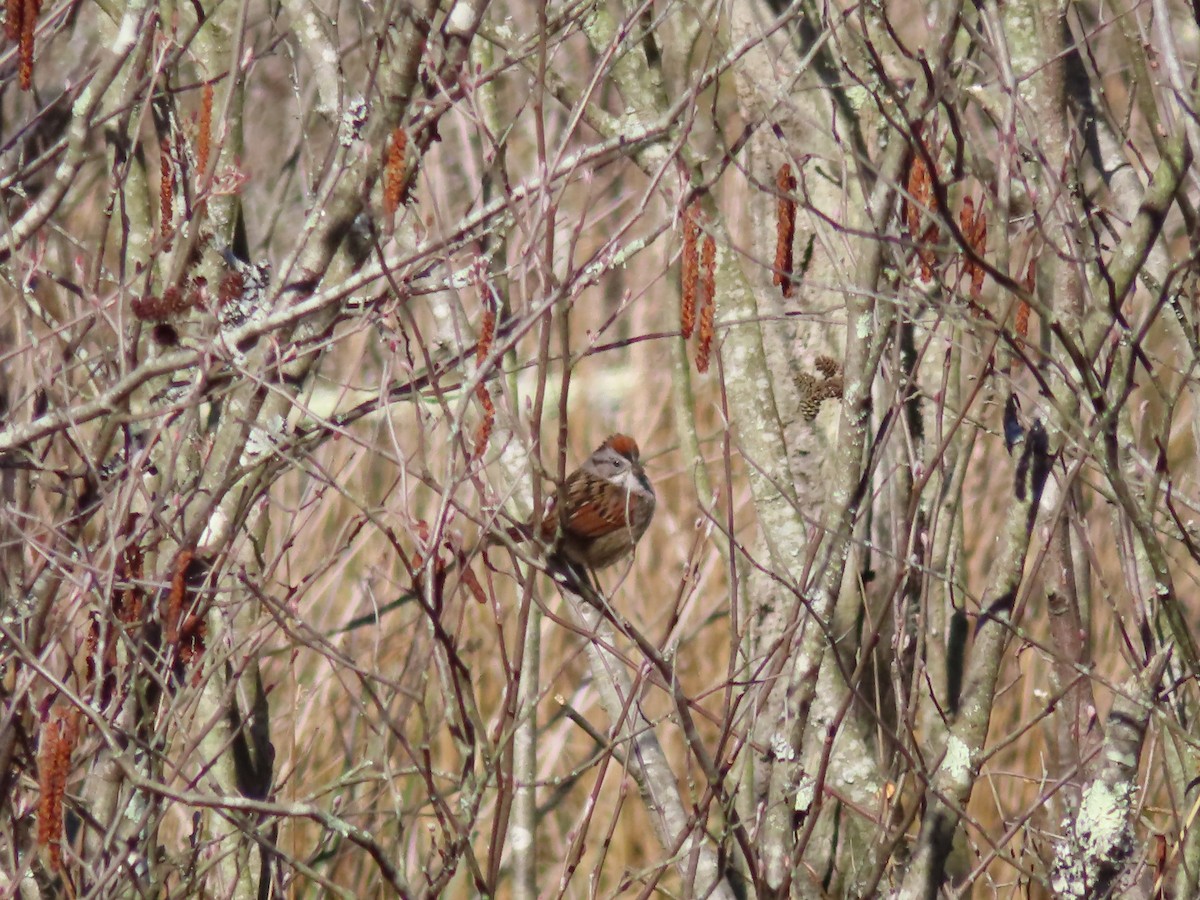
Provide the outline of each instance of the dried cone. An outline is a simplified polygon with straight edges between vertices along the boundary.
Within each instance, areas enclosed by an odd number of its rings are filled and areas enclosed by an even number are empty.
[[[400,206],[405,176],[405,158],[407,143],[407,132],[398,125],[393,132],[389,146],[385,170],[384,211],[386,217],[392,217]]]
[[[684,339],[690,339],[695,327],[696,305],[696,294],[699,268],[698,259],[698,242],[700,231],[698,210],[695,204],[691,204],[685,210],[683,220],[683,243],[681,265],[681,332]]]
[[[841,374],[827,377],[819,389],[820,399],[842,399],[844,392],[844,380]]]
[[[831,379],[842,375],[842,366],[838,361],[827,355],[819,355],[815,360],[814,364],[816,369],[827,379]]]
[[[795,231],[796,203],[793,197],[797,184],[790,165],[785,162],[780,168],[777,174],[776,184],[779,194],[777,205],[777,241],[773,279],[774,284],[781,287],[782,296],[787,299],[793,294],[794,256],[793,248]]]
[[[840,399],[843,395],[843,375],[841,363],[829,356],[821,355],[815,361],[815,366],[824,378],[819,379],[810,373],[802,371],[796,374],[795,379],[798,394],[799,410],[805,419],[810,422],[817,418],[823,401],[827,399]]]
[[[54,707],[41,731],[38,754],[39,799],[37,843],[48,850],[50,869],[61,872],[62,866],[61,842],[63,831],[63,798],[70,770],[71,756],[78,737],[79,725],[79,710],[75,707]]]
[[[819,380],[809,372],[800,372],[795,376],[798,398],[798,407],[801,414],[806,421],[811,422],[817,418],[820,410],[821,401]]]

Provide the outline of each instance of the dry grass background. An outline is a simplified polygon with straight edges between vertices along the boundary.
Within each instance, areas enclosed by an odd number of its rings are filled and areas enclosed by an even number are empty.
[[[505,359],[511,380],[492,382],[498,427],[481,461],[467,461],[457,443],[459,423],[444,415],[460,401],[456,386],[391,406],[296,459],[270,492],[270,529],[261,553],[274,622],[240,639],[264,652],[278,799],[324,801],[333,793],[338,814],[371,832],[418,871],[443,840],[431,795],[456,790],[464,765],[495,779],[496,760],[465,760],[450,730],[424,612],[412,602],[387,613],[379,623],[340,633],[346,624],[405,593],[413,583],[394,546],[418,552],[421,522],[436,522],[447,478],[456,478],[446,531],[470,549],[494,507],[537,477],[538,464],[511,465],[540,425],[540,466],[554,472],[560,423],[556,407],[564,361],[554,357],[539,368],[538,333],[531,330]],[[663,233],[622,267],[573,296],[566,463],[572,469],[610,432],[636,436],[658,495],[657,515],[629,571],[604,576],[615,606],[661,647],[670,641],[679,679],[698,707],[702,737],[716,742],[730,687],[730,586],[726,517],[740,543],[754,548],[758,534],[744,462],[734,453],[725,480],[725,427],[720,369],[692,378],[691,404],[718,496],[700,496],[677,437],[671,365],[678,306],[676,210],[667,207],[633,164],[622,160],[580,176],[554,197],[557,272],[588,257],[610,237]],[[597,774],[595,740],[563,712],[566,705],[603,732],[606,724],[583,657],[585,638],[551,615],[542,624],[542,696],[538,706],[541,821],[537,849],[547,891],[552,894],[583,816],[591,815],[587,845],[566,896],[611,896],[635,891],[640,874],[662,862],[634,783],[613,759]],[[1046,691],[1050,640],[1033,571],[1027,587],[1026,641],[1014,642],[1006,659],[990,743],[1009,743],[985,765],[971,803],[969,867],[990,848],[1036,870],[1055,824],[1038,810],[1047,791]],[[288,60],[275,56],[257,64],[248,98],[245,211],[255,255],[279,261],[305,211],[299,185],[313,176],[309,159],[297,114],[313,97],[293,95]],[[470,344],[481,319],[479,292],[470,286],[379,321],[350,323],[332,336],[307,402],[327,417],[381,386],[405,365],[404,342],[418,334]],[[442,617],[469,671],[474,701],[491,739],[515,681],[505,667],[520,640],[515,613],[524,574],[505,551],[469,562],[489,596],[478,604],[467,590],[448,591]],[[990,585],[1015,462],[1004,450],[997,408],[984,411],[991,432],[976,443],[960,505],[966,511],[961,569],[967,605],[974,606]],[[441,139],[424,159],[409,214],[431,233],[448,228],[478,200],[483,168],[472,109],[454,109],[441,124]],[[1120,544],[1107,503],[1094,498],[1086,522],[1097,599],[1092,626],[1099,718],[1107,713],[1108,690],[1130,673],[1118,634],[1132,628]],[[384,895],[361,850],[304,820],[288,819],[281,825],[278,846],[360,896]],[[525,309],[548,290],[539,247],[544,207],[518,207],[508,262],[509,304]],[[768,265],[774,248],[755,246],[752,218],[773,215],[774,201],[732,166],[715,187],[737,250]],[[688,797],[701,785],[662,690],[648,685],[643,698]],[[1153,740],[1143,762],[1146,831],[1169,825],[1160,764]],[[536,168],[531,109],[513,98],[509,165],[526,173]],[[993,859],[976,896],[1040,896],[1038,887],[1017,887],[1011,866]],[[1195,486],[1194,449],[1184,428],[1169,437],[1172,466],[1184,490]],[[98,228],[99,202],[94,195],[75,206],[66,225],[84,243]],[[81,643],[88,622],[82,594],[58,619],[65,646]],[[487,794],[470,839],[482,858],[493,841],[494,793]],[[1180,550],[1173,561],[1192,614],[1199,570]],[[543,374],[550,393],[541,423],[530,423],[530,395]],[[561,603],[545,578],[534,589],[548,611],[562,615]],[[730,133],[739,126],[728,93],[714,102]],[[184,843],[190,810],[178,804],[169,825]],[[51,520],[51,505],[38,495],[28,498],[33,520]],[[291,889],[294,896],[318,896],[321,888],[301,875]],[[6,287],[0,298],[5,316],[17,317],[18,296]],[[465,868],[446,895],[470,896]],[[818,424],[832,434],[838,413],[827,407]],[[280,161],[298,149],[300,162],[279,177]],[[464,253],[443,261],[451,271],[471,264]],[[467,434],[481,413],[474,404],[461,425]],[[563,113],[546,117],[551,133],[565,126]],[[665,893],[678,885],[673,870],[660,880]],[[9,379],[42,380],[30,369]],[[53,250],[65,271],[69,249]]]

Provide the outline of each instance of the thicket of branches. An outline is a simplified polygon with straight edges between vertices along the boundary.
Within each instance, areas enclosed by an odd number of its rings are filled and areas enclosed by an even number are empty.
[[[1200,875],[1197,614],[1198,380],[1196,10],[1176,0],[853,3],[651,0],[146,3],[8,0],[0,89],[0,896],[176,896],[1197,897]],[[542,548],[505,537],[611,432],[635,436],[658,495],[657,515],[631,563],[599,574],[598,589],[547,575]]]

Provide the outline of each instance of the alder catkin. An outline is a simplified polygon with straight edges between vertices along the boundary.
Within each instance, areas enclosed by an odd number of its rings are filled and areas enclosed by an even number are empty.
[[[922,276],[927,279],[932,277],[936,256],[932,245],[936,242],[938,235],[938,226],[932,223],[922,230],[922,215],[932,209],[933,192],[931,174],[922,156],[914,151],[906,185],[908,194],[904,205],[906,222],[909,234],[916,246],[917,255],[921,265]]]
[[[390,140],[385,170],[384,212],[387,217],[393,216],[400,206],[405,176],[405,157],[407,145],[407,133],[400,125],[394,129]]]
[[[964,199],[963,208],[960,214],[960,223],[962,232],[967,244],[976,255],[982,258],[986,250],[987,230],[986,217],[982,209],[976,212],[973,200],[969,197]],[[972,300],[978,301],[981,295],[982,285],[985,272],[984,267],[969,258],[964,268],[970,280],[970,296]]]
[[[792,295],[794,287],[794,244],[796,209],[796,203],[793,196],[797,183],[789,163],[785,163],[778,169],[776,184],[779,194],[777,202],[777,240],[773,278],[773,284],[781,287],[782,296],[787,299]]]
[[[5,35],[10,42],[18,42],[21,36],[23,28],[22,24],[24,0],[6,0]]]
[[[186,590],[186,574],[194,554],[190,549],[184,549],[179,552],[174,564],[174,572],[167,598],[165,638],[168,645],[177,645],[179,641],[180,631],[184,614],[184,606]]]
[[[699,333],[696,360],[697,371],[702,374],[708,371],[710,361],[711,349],[715,328],[715,311],[716,303],[715,286],[716,248],[714,239],[710,235],[705,237],[700,260],[701,306],[699,326]]]
[[[480,334],[476,349],[476,364],[481,365],[489,353],[494,339],[496,318],[495,313],[492,309],[488,308],[484,310],[481,323]]]
[[[716,250],[715,240],[709,234],[705,239],[701,253],[700,266],[700,278],[702,291],[706,300],[715,300]]]
[[[15,23],[10,23],[8,27],[17,32],[19,63],[19,85],[22,90],[30,90],[32,83],[34,56],[34,43],[37,18],[40,11],[40,0],[15,0],[18,10]],[[11,17],[14,5],[10,2],[8,11]]]
[[[174,176],[171,158],[169,141],[164,137],[160,143],[160,231],[162,236],[169,241],[172,231],[174,187]]]
[[[684,339],[690,339],[696,325],[696,295],[698,276],[698,249],[697,245],[700,233],[697,205],[693,203],[685,209],[683,217],[683,243],[681,259],[681,305],[680,316],[681,332]]]
[[[62,871],[61,843],[63,831],[63,798],[70,770],[71,755],[78,737],[79,723],[79,710],[75,707],[53,707],[42,728],[38,753],[39,798],[37,839],[39,846],[47,848],[50,868],[55,871]]]
[[[202,179],[207,169],[211,151],[211,135],[214,92],[211,84],[206,84],[203,88],[198,128],[197,145],[197,157],[198,177]]]
[[[490,436],[494,427],[495,417],[495,407],[486,385],[481,383],[476,387],[476,395],[484,412],[484,417],[476,428],[473,441],[474,447],[474,456],[477,460],[486,452]]]

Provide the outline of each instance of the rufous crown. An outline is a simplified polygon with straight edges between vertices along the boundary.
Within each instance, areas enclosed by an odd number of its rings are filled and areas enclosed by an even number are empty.
[[[614,434],[607,438],[602,446],[608,447],[631,461],[637,461],[639,457],[639,449],[635,440],[629,436],[624,434]]]

